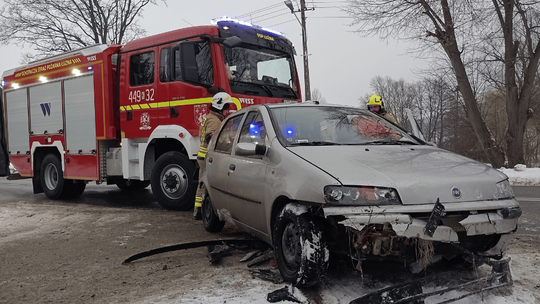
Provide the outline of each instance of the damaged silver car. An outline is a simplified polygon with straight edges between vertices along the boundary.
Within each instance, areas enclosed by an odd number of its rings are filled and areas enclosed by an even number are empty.
[[[214,134],[208,150],[206,175],[202,179],[208,190],[202,209],[204,227],[209,231],[219,232],[227,220],[272,245],[280,272],[285,280],[301,286],[315,285],[324,274],[328,266],[330,252],[349,255],[357,264],[374,257],[401,260],[418,272],[440,258],[461,259],[473,263],[471,257],[501,258],[512,234],[516,229],[521,210],[505,175],[481,163],[430,145],[396,125],[364,109],[335,105],[297,104],[252,105],[226,118],[219,131]]]

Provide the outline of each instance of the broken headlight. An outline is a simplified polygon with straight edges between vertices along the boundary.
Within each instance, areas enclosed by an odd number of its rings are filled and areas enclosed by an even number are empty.
[[[494,198],[498,200],[501,199],[506,199],[513,198],[514,194],[512,189],[508,180],[504,180],[502,181],[497,183],[494,195]]]
[[[325,197],[325,201],[332,205],[351,206],[359,205],[364,206],[391,205],[401,205],[401,201],[396,190],[392,188],[367,186],[349,187],[351,186],[326,186],[324,190]]]

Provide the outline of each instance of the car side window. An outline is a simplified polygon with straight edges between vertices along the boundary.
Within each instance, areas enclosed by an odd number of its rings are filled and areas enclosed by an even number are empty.
[[[215,148],[216,151],[223,152],[229,154],[231,154],[234,139],[241,121],[243,115],[239,115],[228,120],[218,136],[217,141]]]
[[[266,144],[266,133],[264,124],[261,115],[257,112],[249,112],[246,119],[243,124],[239,138],[239,143],[244,143],[242,142],[264,145]]]

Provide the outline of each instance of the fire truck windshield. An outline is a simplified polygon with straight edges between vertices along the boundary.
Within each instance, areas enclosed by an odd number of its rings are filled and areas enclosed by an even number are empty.
[[[289,54],[261,48],[253,49],[242,47],[236,47],[232,48],[224,47],[224,54],[231,90],[234,93],[246,95],[263,96],[277,98],[298,98],[298,94],[296,88],[297,83],[293,60]]]

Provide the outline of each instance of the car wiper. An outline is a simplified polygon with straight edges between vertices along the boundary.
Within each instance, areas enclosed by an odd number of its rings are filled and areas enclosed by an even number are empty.
[[[304,142],[300,142],[292,143],[292,145],[314,146],[333,145],[342,145],[339,143],[337,143],[329,141],[308,141]]]
[[[361,143],[361,145],[417,145],[417,143],[407,140],[390,140],[388,141],[373,141]]]

